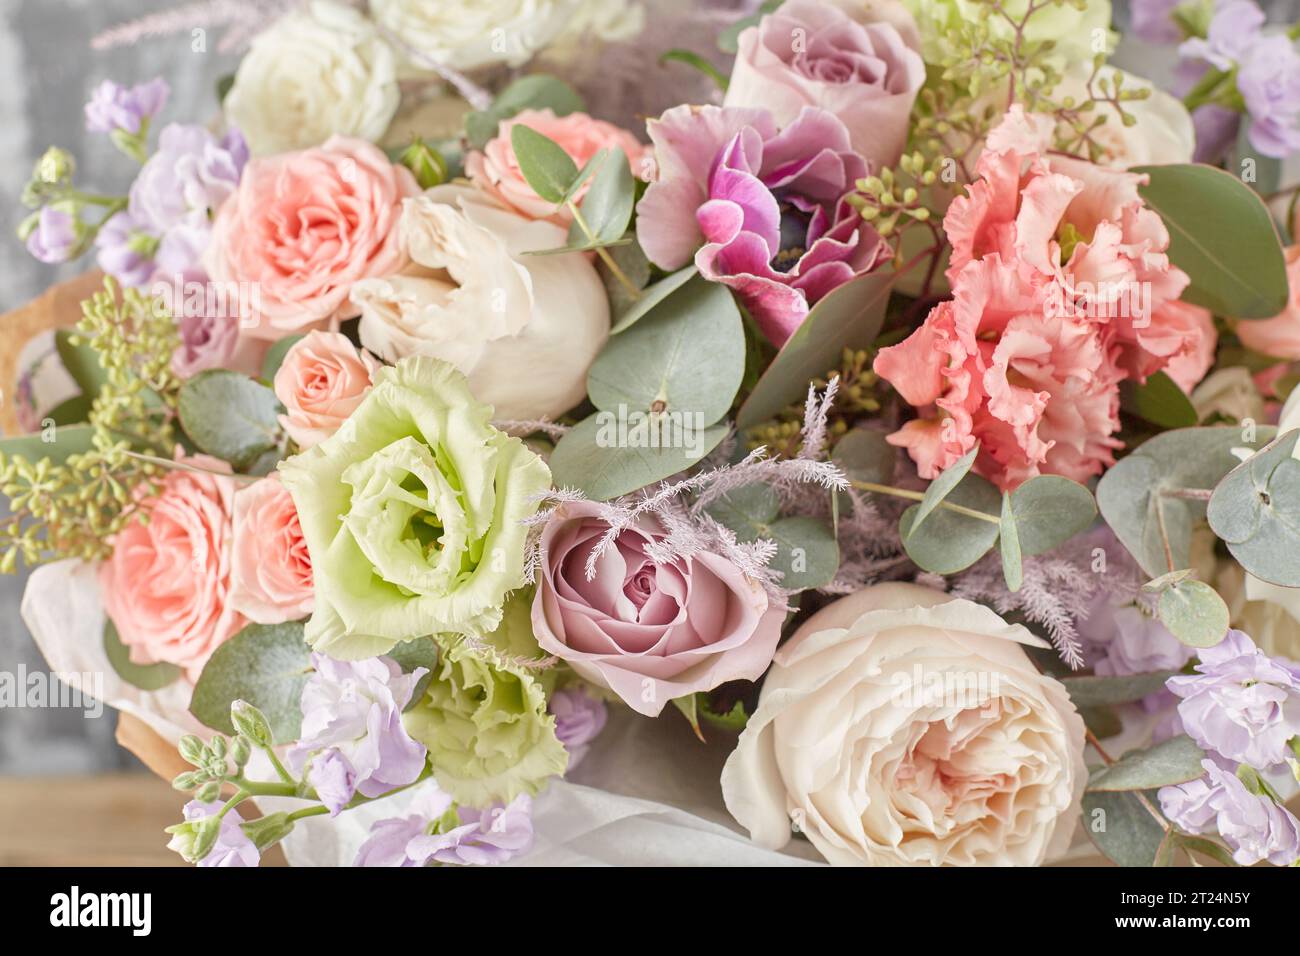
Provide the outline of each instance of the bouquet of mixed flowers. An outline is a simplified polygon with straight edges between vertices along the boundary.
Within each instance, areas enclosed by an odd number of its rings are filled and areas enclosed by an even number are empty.
[[[187,762],[174,787],[191,794],[170,846],[198,865],[250,865],[281,841],[292,861],[400,865],[602,861],[1036,865],[1096,851],[1123,865],[1297,863],[1300,823],[1288,808],[1300,761],[1300,403],[1300,246],[1285,247],[1300,190],[1280,184],[1281,160],[1300,149],[1300,61],[1291,30],[1270,28],[1253,0],[1140,0],[1131,30],[1147,41],[1181,45],[1173,93],[1108,63],[1118,41],[1107,0],[790,0],[777,4],[638,4],[625,0],[317,1],[183,10],[113,30],[102,45],[229,19],[225,43],[248,51],[221,91],[220,122],[164,124],[166,83],[95,88],[85,119],[141,167],[126,197],[84,191],[70,154],[52,147],[35,166],[20,238],[47,263],[93,254],[104,281],[51,346],[66,392],[20,388],[29,434],[2,442],[0,565],[34,564],[23,613],[54,669],[146,724]]]

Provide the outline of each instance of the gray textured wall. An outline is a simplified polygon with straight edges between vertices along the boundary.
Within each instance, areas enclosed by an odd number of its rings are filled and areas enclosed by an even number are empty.
[[[106,77],[128,84],[162,74],[172,86],[172,96],[161,120],[204,120],[215,111],[215,80],[232,70],[237,60],[215,53],[218,30],[208,32],[208,53],[193,53],[190,34],[147,40],[136,47],[97,52],[90,49],[89,40],[105,28],[138,16],[179,6],[180,0],[0,0],[0,277],[0,312],[24,303],[52,283],[79,273],[85,265],[47,266],[32,259],[13,234],[24,211],[16,200],[36,158],[51,144],[63,145],[78,157],[81,183],[108,191],[123,191],[130,181],[133,164],[115,151],[104,137],[85,134],[81,107],[92,87]],[[92,721],[73,710],[0,709],[0,775],[87,772],[118,768],[134,762],[112,742],[115,717],[110,713]],[[43,669],[41,659],[17,613],[25,577],[0,576],[0,672]]]

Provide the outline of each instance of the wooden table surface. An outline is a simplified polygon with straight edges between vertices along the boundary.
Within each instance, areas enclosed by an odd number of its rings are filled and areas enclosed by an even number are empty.
[[[179,821],[186,796],[172,789],[166,781],[148,773],[117,773],[103,775],[17,778],[0,778],[0,867],[21,866],[185,866],[183,859],[165,847],[169,838],[163,828]],[[263,865],[283,865],[283,856],[276,848],[265,857]]]

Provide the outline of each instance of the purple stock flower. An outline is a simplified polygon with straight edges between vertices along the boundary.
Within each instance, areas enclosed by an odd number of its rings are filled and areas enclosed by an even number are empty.
[[[150,81],[128,88],[107,79],[96,87],[85,107],[86,129],[91,132],[106,133],[120,130],[136,136],[140,131],[144,120],[156,116],[165,105],[169,92],[168,84],[160,77]]]
[[[1242,631],[1230,630],[1222,642],[1199,652],[1200,662],[1196,667],[1197,674],[1174,676],[1165,683],[1169,690],[1182,699],[1177,708],[1185,730],[1201,746],[1228,759],[1262,769],[1282,763],[1289,753],[1288,742],[1300,732],[1300,669],[1280,659],[1269,659]]]
[[[39,261],[51,264],[65,262],[72,258],[81,241],[81,231],[75,215],[46,205],[40,211],[35,229],[29,234],[26,244],[29,252]]]
[[[1195,37],[1187,40],[1178,48],[1182,57],[1203,59],[1222,71],[1228,71],[1237,63],[1243,62],[1253,44],[1259,39],[1261,29],[1265,21],[1265,15],[1253,0],[1227,0],[1218,4],[1207,31],[1206,38]]]
[[[154,271],[153,252],[157,244],[157,237],[150,234],[134,219],[129,211],[122,211],[111,217],[99,230],[95,238],[98,265],[104,271],[128,287],[142,287],[149,283]]]
[[[1145,42],[1156,44],[1171,44],[1179,41],[1183,34],[1170,16],[1182,0],[1134,0],[1130,5],[1131,19],[1130,25],[1133,32],[1137,37]]]
[[[453,811],[451,798],[430,783],[416,793],[407,816],[381,820],[372,825],[369,838],[360,847],[355,866],[415,867],[436,863],[471,865],[489,865],[500,864],[532,847],[531,798],[522,794],[506,806],[497,805],[485,811],[463,808]]]
[[[354,797],[356,790],[356,770],[344,755],[336,748],[330,748],[318,754],[312,759],[308,776],[308,780],[322,803],[329,808],[331,816],[336,816]]]
[[[1265,155],[1281,159],[1300,149],[1300,128],[1296,125],[1300,117],[1300,57],[1290,39],[1284,36],[1276,35],[1261,38],[1249,49],[1247,57],[1241,62],[1237,76],[1237,85],[1251,118],[1248,135],[1251,145]]]
[[[590,695],[579,686],[556,690],[548,703],[548,711],[556,717],[555,733],[557,737],[569,753],[568,771],[574,769],[588,752],[591,743],[604,727],[607,719],[607,709],[604,702]]]
[[[1166,670],[1179,670],[1195,656],[1195,651],[1181,642],[1157,620],[1143,613],[1133,605],[1119,606],[1112,604],[1108,595],[1103,595],[1092,608],[1087,618],[1078,623],[1079,636],[1090,646],[1096,661],[1094,668],[1096,673],[1103,676],[1124,676]],[[1149,713],[1171,705],[1175,701],[1166,689],[1146,696],[1141,703]]]
[[[1247,866],[1266,860],[1278,866],[1290,866],[1300,855],[1300,824],[1292,814],[1268,797],[1252,794],[1231,768],[1223,766],[1211,758],[1201,761],[1205,775],[1186,784],[1161,788],[1158,793],[1162,811],[1173,823],[1189,832],[1199,834],[1216,831],[1229,846],[1237,863]]]
[[[652,263],[674,270],[693,260],[703,276],[733,288],[769,340],[781,346],[802,322],[810,307],[838,286],[881,265],[891,254],[886,242],[843,198],[867,172],[866,162],[851,148],[848,130],[836,115],[808,106],[784,129],[778,131],[769,112],[759,109],[689,105],[672,108],[646,126],[656,148],[659,175],[638,205],[637,236]]]
[[[196,864],[201,867],[258,867],[260,854],[252,840],[241,830],[242,816],[232,807],[221,819],[219,834],[215,844],[206,856]],[[209,817],[217,813],[223,805],[220,801],[204,802],[193,800],[186,804],[183,811],[184,819],[189,822]]]
[[[404,676],[395,661],[382,657],[346,663],[318,653],[312,655],[315,671],[304,688],[301,703],[303,715],[301,740],[286,754],[290,766],[299,771],[313,754],[332,749],[337,755],[326,760],[335,765],[328,783],[336,789],[339,782],[337,759],[342,758],[352,770],[351,785],[364,796],[374,798],[414,782],[424,769],[426,748],[408,735],[400,719],[418,681],[428,670],[420,667]],[[337,801],[341,794],[336,790],[329,799]],[[350,791],[342,804],[353,798]]]

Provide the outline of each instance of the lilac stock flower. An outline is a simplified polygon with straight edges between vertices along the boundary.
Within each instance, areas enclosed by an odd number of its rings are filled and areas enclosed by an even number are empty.
[[[1195,651],[1181,642],[1156,619],[1143,613],[1133,605],[1118,606],[1111,603],[1108,595],[1102,595],[1086,618],[1078,623],[1079,636],[1090,646],[1096,674],[1104,676],[1124,676],[1166,670],[1179,670],[1195,655]],[[1141,703],[1149,713],[1173,704],[1172,695],[1165,689],[1146,696]]]
[[[142,287],[149,283],[154,272],[153,254],[157,244],[157,237],[149,234],[133,217],[129,211],[122,211],[111,217],[99,230],[95,238],[98,267],[128,287]]]
[[[64,262],[72,258],[81,242],[81,231],[75,215],[46,205],[40,210],[36,226],[27,238],[26,244],[29,252],[41,262],[52,264]]]
[[[1156,44],[1171,44],[1179,41],[1183,34],[1170,16],[1182,0],[1134,0],[1130,5],[1131,20],[1130,25],[1134,34],[1144,42]]]
[[[319,799],[330,811],[330,816],[335,816],[344,809],[354,796],[356,791],[356,770],[337,748],[329,748],[312,759],[308,775],[308,781],[315,791]]]
[[[677,269],[693,260],[703,276],[733,288],[772,343],[782,345],[801,324],[810,307],[840,285],[881,265],[891,255],[887,244],[843,197],[867,171],[865,160],[851,149],[849,134],[842,121],[824,110],[807,106],[780,132],[767,110],[738,107],[684,106],[672,108],[646,126],[656,148],[659,175],[638,205],[637,236],[651,261],[665,269]]]
[[[333,750],[337,756],[325,758],[332,767],[329,786],[336,789],[342,779],[364,796],[374,798],[416,781],[425,767],[426,748],[411,738],[401,723],[401,714],[426,668],[417,668],[404,676],[395,661],[382,657],[353,662],[338,661],[318,653],[312,655],[315,671],[304,688],[301,703],[303,717],[301,738],[286,756],[294,770],[301,770],[313,753]],[[352,778],[338,776],[340,758],[352,769]],[[331,792],[331,800],[337,802],[341,792]]]
[[[1220,70],[1229,71],[1236,64],[1244,61],[1250,49],[1259,38],[1266,16],[1253,0],[1226,0],[1217,5],[1205,38],[1196,37],[1186,40],[1179,48],[1180,55],[1187,58],[1203,59]]]
[[[205,857],[196,864],[201,867],[258,867],[260,854],[252,840],[241,830],[242,816],[232,807],[221,819],[220,830],[215,844]],[[191,822],[212,816],[220,810],[223,804],[219,801],[205,803],[197,800],[191,800],[184,807],[183,814],[186,821]],[[176,842],[181,838],[175,837],[172,842]]]
[[[1267,156],[1281,159],[1300,149],[1300,128],[1296,125],[1300,117],[1300,56],[1289,38],[1279,35],[1260,38],[1249,50],[1237,73],[1237,86],[1251,118],[1248,134],[1251,145]]]
[[[1289,753],[1288,742],[1300,732],[1300,668],[1281,660],[1268,658],[1243,632],[1231,629],[1220,644],[1200,650],[1195,674],[1171,677],[1165,685],[1182,700],[1177,707],[1186,732],[1201,746],[1228,759],[1262,769],[1282,763]]]
[[[1176,825],[1189,832],[1198,834],[1217,831],[1232,851],[1234,861],[1246,867],[1265,860],[1277,866],[1290,866],[1300,855],[1300,823],[1291,813],[1268,797],[1252,794],[1232,770],[1210,758],[1201,762],[1206,775],[1185,784],[1161,788],[1158,793],[1162,811]]]
[[[500,864],[530,849],[533,841],[530,797],[521,795],[504,807],[498,805],[483,811],[466,808],[453,810],[451,797],[429,783],[416,794],[407,816],[381,820],[372,825],[370,835],[359,850],[355,865],[367,867],[412,867],[438,863],[469,865],[489,865]]]
[[[161,78],[156,79],[128,88],[114,82],[106,80],[96,87],[85,107],[86,127],[88,131],[98,133],[109,133],[120,130],[132,135],[139,134],[144,121],[157,115],[165,104],[169,94],[168,84]]]
[[[604,727],[607,719],[607,709],[604,702],[590,695],[579,686],[554,691],[547,708],[556,718],[555,732],[557,737],[569,753],[568,771],[574,769],[588,752],[591,743]]]

